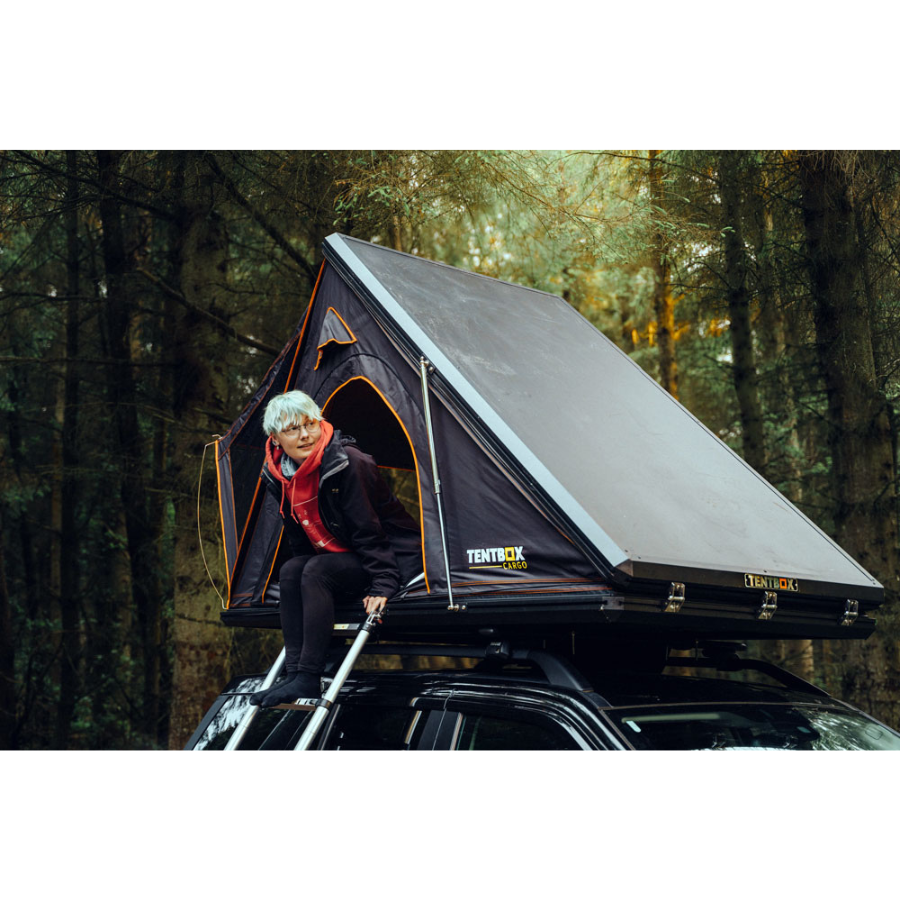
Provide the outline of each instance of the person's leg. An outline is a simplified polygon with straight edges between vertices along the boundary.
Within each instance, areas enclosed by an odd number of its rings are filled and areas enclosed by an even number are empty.
[[[304,559],[304,564],[298,567],[300,579],[300,617],[295,603],[284,607],[286,596],[282,596],[282,624],[287,647],[286,662],[288,681],[252,697],[251,702],[267,708],[299,698],[319,697],[321,693],[320,680],[333,630],[335,600],[362,594],[367,584],[367,577],[357,556],[352,553],[330,553]],[[301,650],[297,652],[297,635],[301,635]],[[290,597],[298,596],[293,589]]]
[[[285,668],[290,674],[297,671],[304,640],[304,613],[302,595],[302,577],[307,564],[316,559],[314,555],[293,557],[282,565],[279,576],[280,592],[279,611],[286,652]]]
[[[280,592],[279,611],[285,647],[285,669],[289,682],[295,678],[303,644],[303,614],[301,596],[302,573],[307,563],[316,558],[312,555],[292,557],[282,565],[279,574],[279,584]],[[249,701],[253,705],[261,705],[264,698],[277,687],[273,686],[263,691],[255,692]],[[294,699],[301,695],[297,694]]]
[[[302,649],[296,670],[320,676],[324,669],[327,652],[333,632],[335,600],[362,596],[369,580],[355,552],[321,554],[314,558],[303,570],[301,588],[304,636]]]

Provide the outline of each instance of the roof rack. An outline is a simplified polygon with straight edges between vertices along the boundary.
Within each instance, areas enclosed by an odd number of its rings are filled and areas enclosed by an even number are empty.
[[[668,665],[690,668],[698,668],[713,669],[719,671],[757,671],[767,675],[778,681],[785,686],[800,692],[821,696],[830,697],[827,691],[774,664],[763,660],[753,659],[743,659],[735,656],[728,657],[715,656],[711,658],[669,657],[667,661]]]
[[[508,640],[501,640],[482,645],[415,644],[369,644],[366,654],[395,655],[407,657],[441,656],[455,658],[472,658],[502,664],[509,662],[531,663],[541,671],[551,685],[571,688],[583,692],[594,692],[594,687],[579,670],[577,658],[574,662],[564,654],[543,648],[515,646]],[[746,649],[746,644],[741,642],[705,641],[696,645],[705,658],[666,656],[665,665],[722,671],[756,671],[769,676],[787,687],[804,693],[829,697],[827,691],[774,664],[763,660],[740,658],[737,653]]]
[[[501,640],[482,645],[406,644],[370,644],[365,654],[396,655],[408,657],[425,656],[438,656],[479,659],[500,664],[511,662],[531,663],[543,673],[549,683],[555,686],[567,687],[583,692],[593,692],[593,687],[570,660],[555,652],[545,649],[529,647],[514,647],[509,640]]]

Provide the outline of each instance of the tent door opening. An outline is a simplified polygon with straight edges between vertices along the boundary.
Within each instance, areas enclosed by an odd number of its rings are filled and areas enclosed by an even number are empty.
[[[411,443],[398,415],[388,404],[378,389],[367,379],[360,376],[349,380],[334,392],[322,406],[323,415],[335,428],[355,439],[359,448],[373,457],[394,493],[414,519],[421,525],[421,498],[416,457]]]

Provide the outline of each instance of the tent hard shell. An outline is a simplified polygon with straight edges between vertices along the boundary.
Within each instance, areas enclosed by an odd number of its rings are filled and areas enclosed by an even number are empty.
[[[422,574],[391,599],[383,628],[412,635],[492,629],[587,630],[735,637],[864,637],[875,627],[869,614],[883,601],[881,585],[593,326],[560,298],[334,233],[324,243],[325,258],[307,312],[248,405],[215,448],[228,584],[225,623],[277,627],[278,571],[286,553],[277,505],[261,484],[265,439],[261,424],[266,401],[280,392],[300,388],[312,396],[335,427],[350,436],[385,469],[404,473],[422,535]],[[345,622],[362,618],[362,604],[338,613]]]

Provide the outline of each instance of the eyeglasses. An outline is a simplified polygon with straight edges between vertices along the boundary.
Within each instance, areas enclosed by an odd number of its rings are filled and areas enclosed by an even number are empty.
[[[297,436],[304,430],[311,434],[320,429],[320,422],[316,421],[302,424],[295,424],[283,429],[282,433],[289,436]]]

